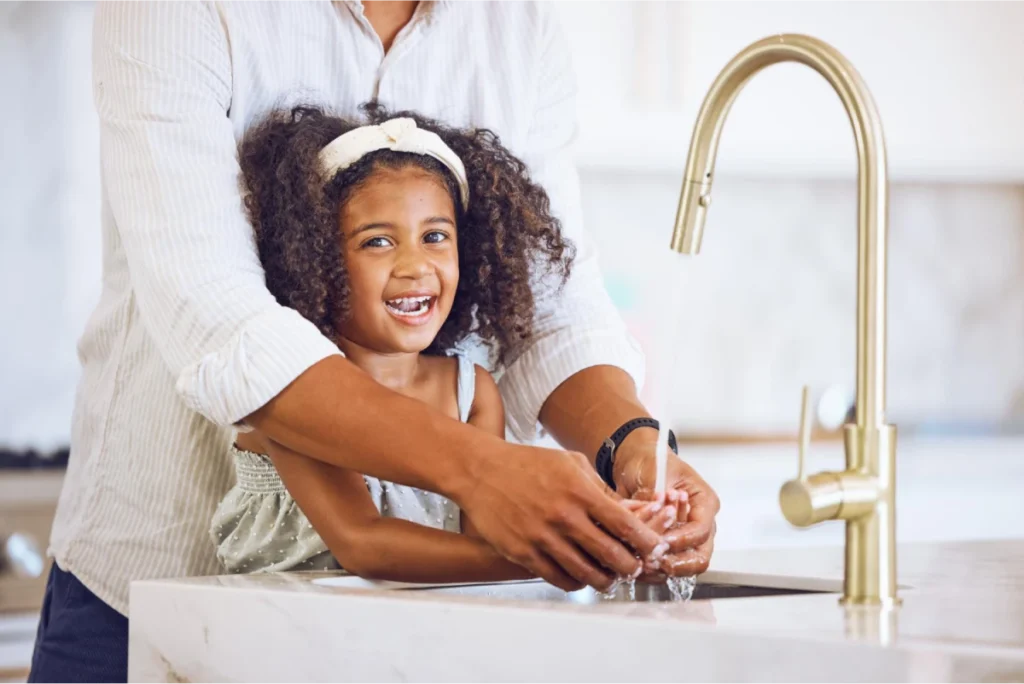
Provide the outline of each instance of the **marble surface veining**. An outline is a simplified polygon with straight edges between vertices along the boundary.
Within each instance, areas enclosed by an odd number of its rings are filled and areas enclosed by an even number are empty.
[[[131,601],[131,677],[145,681],[238,680],[280,681],[285,679],[398,681],[403,679],[496,680],[708,680],[1024,681],[1024,540],[902,545],[899,572],[904,604],[899,610],[841,609],[833,593],[694,601],[686,604],[604,604],[591,606],[438,595],[420,591],[368,590],[318,586],[309,581],[325,573],[201,578],[134,583]],[[839,590],[843,571],[841,547],[721,552],[702,580]]]

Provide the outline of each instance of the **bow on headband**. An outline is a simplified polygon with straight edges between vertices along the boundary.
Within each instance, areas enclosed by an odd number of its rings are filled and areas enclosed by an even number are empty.
[[[459,185],[461,202],[464,210],[468,207],[469,193],[465,168],[458,156],[450,149],[436,133],[418,128],[414,120],[410,118],[395,118],[376,125],[367,125],[352,130],[335,139],[322,149],[318,156],[322,176],[326,179],[333,178],[336,173],[350,166],[367,154],[384,149],[433,157],[446,166],[454,175]]]

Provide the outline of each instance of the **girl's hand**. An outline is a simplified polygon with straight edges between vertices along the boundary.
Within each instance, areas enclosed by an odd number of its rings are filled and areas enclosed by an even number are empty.
[[[685,492],[677,490],[669,490],[659,495],[650,490],[642,490],[635,493],[634,498],[621,501],[621,505],[632,512],[654,532],[661,535],[686,520],[689,512],[688,496]],[[638,579],[649,582],[663,582],[667,577],[662,567],[663,559],[658,559],[645,559],[643,566],[643,575]]]
[[[685,492],[671,490],[660,495],[647,491],[639,493],[636,498],[623,500],[621,504],[636,515],[656,533],[663,534],[673,527],[680,518],[684,519],[688,509]]]
[[[666,481],[668,489],[687,494],[688,513],[679,516],[678,523],[664,536],[670,547],[661,566],[664,573],[672,577],[699,575],[707,570],[712,556],[716,529],[715,519],[720,507],[720,501],[713,489],[694,469],[677,456],[668,453]],[[656,481],[655,444],[658,435],[652,430],[636,430],[616,454],[616,482],[618,491],[629,498],[637,498]]]

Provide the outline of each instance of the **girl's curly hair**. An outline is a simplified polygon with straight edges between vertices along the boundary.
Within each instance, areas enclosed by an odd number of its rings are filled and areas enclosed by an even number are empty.
[[[340,135],[365,123],[334,116],[314,105],[274,111],[247,132],[239,148],[246,206],[251,220],[268,287],[279,302],[294,309],[334,340],[347,315],[349,291],[341,247],[338,218],[342,204],[378,169],[415,166],[437,175],[448,189],[456,209],[457,241],[460,276],[451,313],[428,352],[438,354],[451,350],[473,333],[486,344],[497,363],[531,334],[535,305],[533,286],[539,276],[554,274],[562,285],[568,277],[575,251],[571,242],[561,236],[560,222],[551,215],[548,194],[529,178],[525,164],[508,151],[493,132],[485,129],[459,130],[408,111],[391,113],[376,102],[361,107],[370,125],[396,117],[411,117],[419,127],[436,133],[461,158],[466,170],[470,196],[468,209],[462,209],[457,181],[449,170],[432,157],[382,150],[367,155],[325,183],[316,160],[323,147]]]

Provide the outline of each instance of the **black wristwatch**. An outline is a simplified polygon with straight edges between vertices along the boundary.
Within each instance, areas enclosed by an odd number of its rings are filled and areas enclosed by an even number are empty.
[[[625,423],[604,441],[597,454],[595,464],[598,474],[612,490],[616,489],[613,474],[613,470],[616,451],[628,435],[634,430],[641,427],[650,427],[656,430],[660,428],[659,422],[652,418],[636,418]],[[674,433],[669,429],[668,443],[673,452],[678,455],[678,448]]]

